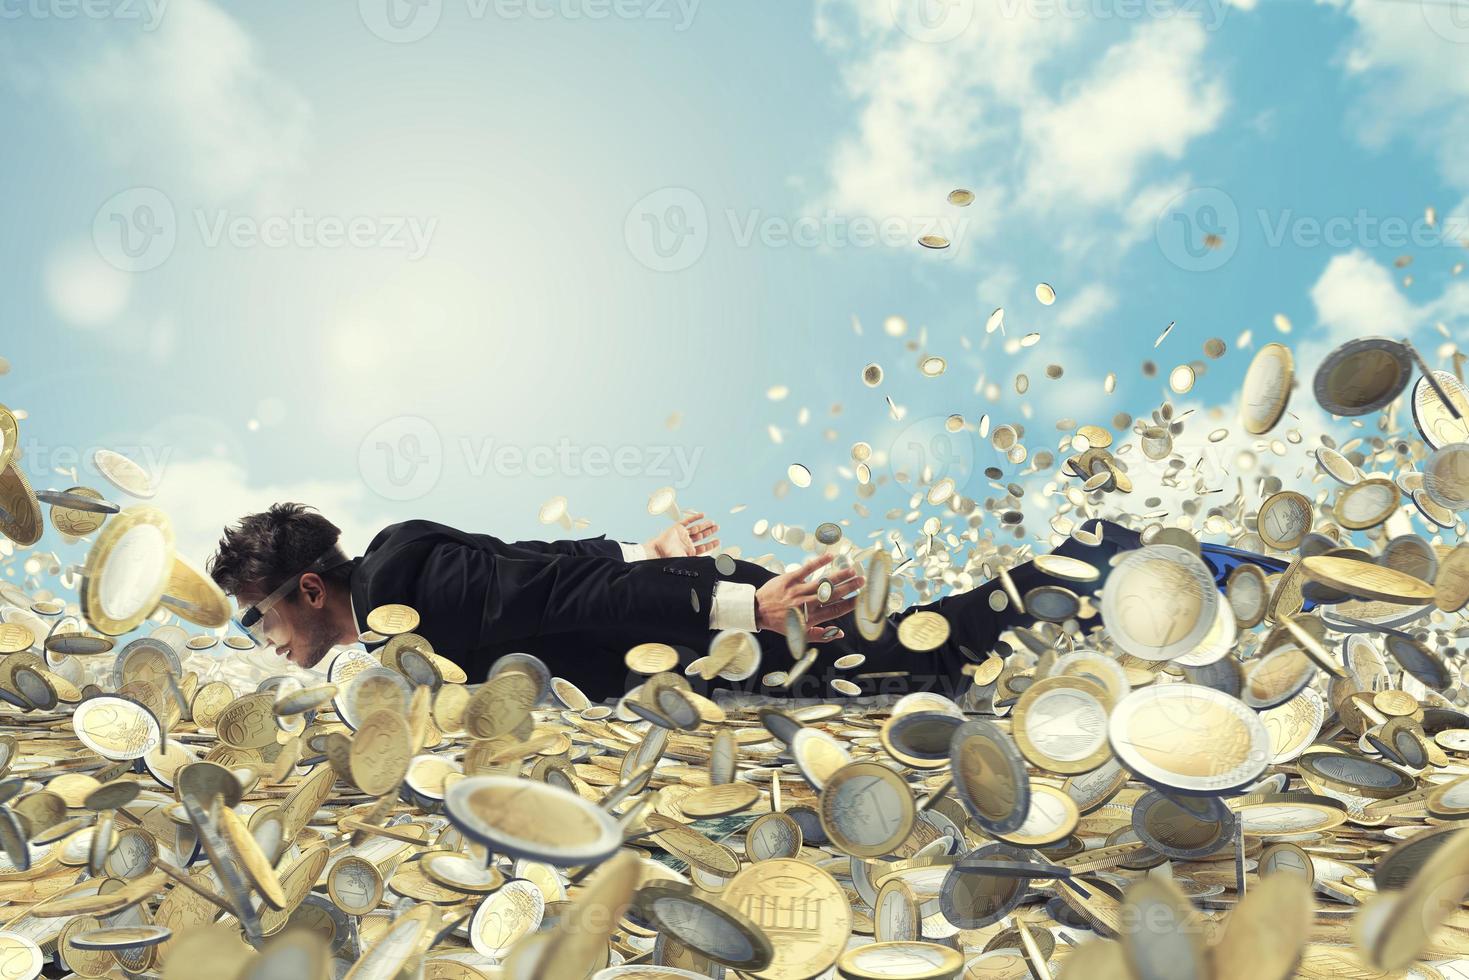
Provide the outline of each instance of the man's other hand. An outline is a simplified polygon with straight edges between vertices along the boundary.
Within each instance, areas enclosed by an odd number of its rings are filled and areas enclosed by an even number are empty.
[[[800,608],[805,616],[807,641],[814,643],[839,638],[844,634],[839,630],[834,636],[826,637],[824,624],[843,616],[854,608],[857,594],[865,580],[856,568],[846,569],[829,578],[832,588],[830,600],[822,604],[816,596],[821,580],[806,581],[809,576],[832,561],[834,556],[826,555],[811,560],[798,568],[768,580],[756,592],[756,620],[758,629],[785,632],[787,611]]]
[[[666,558],[687,557],[707,554],[718,548],[720,542],[716,536],[719,526],[710,521],[703,521],[704,513],[696,512],[684,516],[677,522],[643,544],[649,558]]]

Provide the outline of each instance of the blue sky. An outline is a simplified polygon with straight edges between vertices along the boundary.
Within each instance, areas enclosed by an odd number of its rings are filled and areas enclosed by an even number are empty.
[[[756,2],[376,0],[327,4],[0,0],[0,174],[9,204],[0,239],[5,404],[27,411],[22,442],[33,483],[64,486],[61,467],[106,445],[155,466],[186,553],[201,561],[221,524],[276,498],[318,502],[359,547],[385,522],[424,516],[513,538],[564,533],[536,523],[539,504],[560,493],[592,532],[639,540],[659,527],[644,503],[660,484],[723,520],[726,544],[797,557],[749,534],[757,517],[802,526],[849,518],[862,540],[908,492],[884,486],[867,521],[854,515],[848,447],[930,445],[946,415],[1026,423],[1028,445],[1055,449],[1055,418],[1101,423],[1158,406],[1171,366],[1199,360],[1210,336],[1230,345],[1182,402],[1228,407],[1253,347],[1277,339],[1295,348],[1304,384],[1294,401],[1307,449],[1330,424],[1309,402],[1309,372],[1333,344],[1359,334],[1413,335],[1432,358],[1461,326],[1469,167],[1469,9],[1462,0],[1144,4],[1118,0]],[[953,445],[961,492],[983,500],[994,452],[967,433]],[[779,492],[791,462],[811,467],[812,487]],[[920,354],[947,358],[942,378],[920,376]],[[942,253],[913,244],[935,230],[955,241]],[[1007,334],[985,337],[985,319],[1003,305]],[[859,380],[870,360],[887,372],[876,390]],[[944,201],[956,186],[977,194],[968,209]],[[1042,280],[1059,294],[1048,308],[1033,297]],[[1022,370],[1033,382],[1023,398],[1011,386]],[[893,421],[884,394],[907,412]]]

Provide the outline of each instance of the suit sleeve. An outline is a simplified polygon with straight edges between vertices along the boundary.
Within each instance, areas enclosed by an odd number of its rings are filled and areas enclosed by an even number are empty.
[[[711,558],[696,558],[628,563],[614,557],[519,557],[498,555],[472,545],[443,541],[427,550],[414,583],[413,604],[424,620],[420,631],[445,651],[454,652],[558,633],[602,628],[658,624],[707,631],[716,576]]]
[[[593,538],[574,540],[560,540],[548,542],[528,540],[509,543],[509,548],[542,554],[578,556],[592,556],[620,558],[624,552],[618,542],[609,540],[604,535]]]

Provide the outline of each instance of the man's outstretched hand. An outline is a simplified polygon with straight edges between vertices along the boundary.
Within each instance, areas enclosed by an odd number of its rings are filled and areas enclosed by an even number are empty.
[[[806,581],[809,576],[832,561],[834,556],[828,555],[810,560],[798,568],[769,580],[756,591],[756,617],[758,629],[784,632],[787,611],[799,607],[805,611],[808,642],[821,642],[842,637],[841,630],[831,637],[824,637],[825,624],[842,616],[854,608],[857,593],[865,581],[857,568],[846,569],[829,578],[832,588],[831,599],[821,604],[816,595],[821,580]]]
[[[696,512],[683,516],[679,522],[672,525],[643,545],[649,558],[664,558],[687,557],[707,554],[718,548],[720,542],[716,536],[719,527],[711,521],[702,521],[703,513]]]

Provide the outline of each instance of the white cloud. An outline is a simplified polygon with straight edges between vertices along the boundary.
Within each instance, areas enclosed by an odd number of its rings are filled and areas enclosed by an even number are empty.
[[[157,31],[140,35],[130,42],[107,45],[93,61],[58,72],[60,88],[117,163],[168,166],[167,176],[212,194],[227,195],[255,189],[263,179],[296,166],[305,142],[309,110],[306,101],[289,85],[275,78],[261,62],[253,39],[234,19],[207,0],[171,0]]]
[[[1157,220],[1169,203],[1192,188],[1193,184],[1187,174],[1181,174],[1169,180],[1148,185],[1136,191],[1129,202],[1125,205],[1123,215],[1124,229],[1120,235],[1120,242],[1126,245],[1135,244],[1154,235]]]
[[[113,319],[126,305],[131,292],[131,277],[105,262],[88,241],[75,241],[54,250],[45,263],[44,280],[47,298],[57,314],[72,325],[83,327],[96,327]]]
[[[1469,40],[1469,26],[1453,3],[1424,3],[1406,11],[1399,5],[1371,0],[1344,0],[1346,14],[1354,20],[1357,28],[1341,62],[1347,74],[1360,77],[1364,93],[1355,122],[1358,137],[1368,146],[1381,147],[1394,137],[1405,136],[1436,158],[1443,178],[1458,188],[1469,188],[1469,71],[1465,71],[1465,53]]]
[[[200,566],[212,554],[224,527],[251,513],[260,511],[277,502],[292,501],[309,504],[342,529],[342,546],[351,554],[360,554],[375,534],[394,519],[379,516],[374,499],[364,484],[355,481],[307,480],[291,483],[254,482],[239,463],[223,458],[201,458],[166,462],[154,503],[168,514],[174,529],[177,551]]]
[[[1117,306],[1118,299],[1112,289],[1100,284],[1092,283],[1083,287],[1070,297],[1062,296],[1058,298],[1059,312],[1056,319],[1056,326],[1063,328],[1084,327],[1090,325],[1094,319],[1104,316]]]
[[[1127,204],[1144,172],[1158,161],[1177,160],[1191,140],[1217,126],[1226,103],[1222,85],[1209,77],[1205,61],[1206,31],[1197,20],[1183,17],[1138,25],[1126,39],[1095,54],[1080,45],[1093,27],[1084,18],[1038,15],[1021,3],[953,4],[947,9],[973,12],[960,35],[936,44],[920,40],[895,27],[890,0],[824,0],[817,10],[816,36],[834,56],[844,59],[843,80],[858,109],[854,131],[835,145],[828,163],[827,204],[850,213],[914,216],[931,215],[954,186],[966,186],[977,194],[972,210],[985,227],[1010,226],[1011,212],[1066,206],[1069,224],[1089,209],[1116,209]]]
[[[1206,38],[1203,26],[1191,20],[1173,19],[1144,24],[1127,41],[1110,47],[1092,68],[1088,78],[1073,83],[1071,95],[1049,106],[1025,113],[1024,133],[1028,154],[1027,200],[1118,206],[1128,198],[1144,166],[1155,159],[1178,160],[1191,140],[1215,128],[1227,104],[1221,84],[1208,78],[1202,59]]]
[[[1326,329],[1327,338],[1337,342],[1359,336],[1381,334],[1396,336],[1411,329],[1420,318],[1419,312],[1398,290],[1391,271],[1360,250],[1332,257],[1310,292],[1319,323]]]

